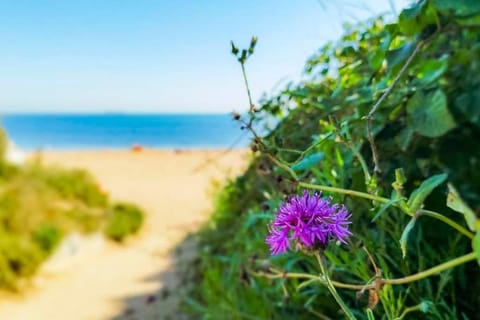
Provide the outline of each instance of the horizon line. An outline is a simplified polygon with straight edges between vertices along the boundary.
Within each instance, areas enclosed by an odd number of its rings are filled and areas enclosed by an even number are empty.
[[[36,115],[40,116],[57,115],[70,115],[74,116],[97,115],[187,115],[228,115],[234,112],[214,111],[189,111],[185,112],[177,111],[15,111],[13,112],[0,112],[0,118],[4,116],[20,116],[24,115],[27,116]]]

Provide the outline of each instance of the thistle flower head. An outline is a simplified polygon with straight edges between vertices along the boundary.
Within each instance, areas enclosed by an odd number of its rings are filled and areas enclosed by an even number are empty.
[[[308,248],[312,248],[317,244],[325,244],[332,240],[337,240],[346,244],[346,238],[352,234],[348,229],[350,214],[347,210],[344,205],[332,204],[330,199],[322,199],[320,193],[311,194],[305,190],[302,195],[296,195],[290,198],[280,206],[273,221],[269,227],[269,234],[266,238],[266,242],[270,247],[270,251],[272,255],[283,253],[289,248],[291,248],[291,243],[295,242]]]

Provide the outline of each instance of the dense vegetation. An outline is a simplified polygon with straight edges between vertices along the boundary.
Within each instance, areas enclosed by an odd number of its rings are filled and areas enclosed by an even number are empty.
[[[264,137],[253,137],[252,148],[257,155],[246,172],[220,191],[212,218],[198,235],[200,255],[195,264],[196,270],[184,280],[196,283],[184,304],[192,315],[206,319],[338,319],[345,317],[324,279],[327,275],[318,278],[292,277],[293,274],[320,275],[321,269],[314,256],[301,250],[271,257],[265,242],[269,224],[284,196],[298,193],[303,189],[316,189],[342,203],[352,212],[351,237],[347,246],[331,243],[324,250],[328,277],[341,283],[356,284],[361,288],[337,288],[338,293],[354,317],[361,319],[479,319],[480,291],[480,259],[480,148],[480,1],[424,0],[401,12],[396,22],[386,22],[381,18],[376,18],[348,30],[338,42],[327,44],[307,61],[304,82],[289,85],[277,95],[251,107],[248,120],[235,115],[255,135],[255,125],[272,116],[280,123]],[[428,275],[395,284],[378,279],[401,279],[447,262],[452,264]],[[232,49],[243,68],[253,51],[255,38],[249,50]],[[466,256],[469,260],[459,263],[457,258]]]
[[[37,270],[40,265],[54,250],[64,236],[73,231],[87,233],[104,230],[106,236],[116,241],[121,241],[128,235],[136,232],[141,226],[143,215],[139,209],[129,204],[112,204],[106,193],[102,191],[94,179],[86,172],[82,170],[69,170],[58,168],[50,168],[42,165],[40,161],[34,161],[21,166],[12,165],[5,160],[7,141],[3,131],[0,132],[0,288],[13,289],[19,288],[17,279],[30,277]]]

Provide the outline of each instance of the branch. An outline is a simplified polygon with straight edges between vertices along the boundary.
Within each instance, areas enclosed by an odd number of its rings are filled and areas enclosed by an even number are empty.
[[[379,164],[377,149],[375,143],[374,137],[372,131],[372,124],[373,116],[382,103],[392,91],[395,86],[399,81],[410,65],[414,58],[422,47],[424,43],[423,41],[419,41],[415,48],[391,84],[384,92],[372,108],[365,118],[367,121],[367,134],[368,138],[371,148],[372,156],[374,164],[374,172],[379,173],[381,172]]]

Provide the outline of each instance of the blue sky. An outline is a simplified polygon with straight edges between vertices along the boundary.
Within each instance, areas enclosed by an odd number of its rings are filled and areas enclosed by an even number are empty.
[[[257,35],[259,39],[256,52],[247,66],[254,97],[258,99],[263,92],[271,93],[279,83],[299,76],[306,59],[325,42],[337,38],[342,32],[342,22],[366,18],[374,14],[391,10],[391,3],[399,10],[411,1],[405,0],[296,0],[217,0],[213,1],[201,0],[168,1],[164,0],[88,0],[65,1],[14,0],[0,2],[0,112],[228,112],[234,110],[243,111],[248,104],[244,89],[239,66],[231,55],[229,41],[233,40],[241,47],[248,46],[251,35]]]

